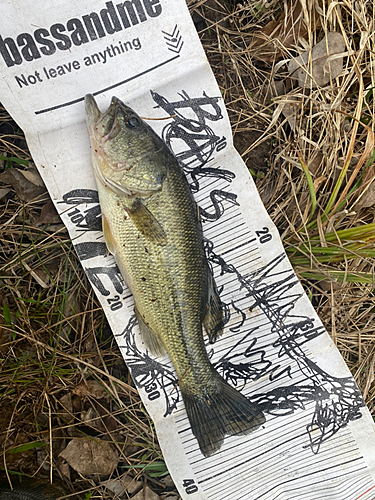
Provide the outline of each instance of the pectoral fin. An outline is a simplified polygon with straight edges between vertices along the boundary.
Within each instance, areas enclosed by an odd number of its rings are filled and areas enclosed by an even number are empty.
[[[156,356],[161,356],[165,354],[166,350],[164,345],[160,338],[146,325],[141,315],[135,306],[135,311],[139,326],[141,335],[146,347],[150,352],[152,354]]]
[[[143,236],[147,237],[152,242],[164,246],[167,242],[167,237],[165,232],[160,224],[139,198],[136,198],[130,207],[123,206],[134,224]]]
[[[110,230],[109,224],[105,216],[103,214],[102,216],[102,228],[106,245],[108,252],[115,256],[116,253],[115,248],[115,243],[113,239],[112,234]]]
[[[204,328],[208,336],[211,343],[213,343],[220,337],[223,332],[224,320],[223,308],[222,303],[218,294],[217,288],[211,272],[212,271],[208,270],[208,294],[207,309],[204,316],[203,323]]]
[[[161,189],[161,185],[157,184],[155,185],[151,183],[149,185],[145,184],[142,189],[138,186],[135,188],[125,187],[109,179],[104,180],[108,184],[112,191],[118,195],[124,208],[134,224],[143,236],[147,238],[152,242],[161,245],[166,245],[167,239],[166,234],[162,227],[151,212],[147,208],[142,201],[140,197],[148,197]]]

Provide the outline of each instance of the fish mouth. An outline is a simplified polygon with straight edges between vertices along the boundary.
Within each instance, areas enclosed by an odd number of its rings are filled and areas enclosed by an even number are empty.
[[[98,139],[107,140],[116,136],[119,131],[120,127],[118,119],[118,116],[122,115],[125,121],[134,113],[132,109],[124,104],[120,99],[114,96],[112,97],[111,102],[107,110],[103,114],[99,109],[95,99],[92,94],[86,94],[84,100],[85,100],[86,116],[87,124],[90,135],[98,140]]]
[[[87,126],[91,137],[93,135],[94,127],[102,116],[102,115],[92,94],[88,94],[84,97],[86,116]]]
[[[113,105],[116,111],[116,115],[120,110],[126,119],[127,118],[131,115],[134,114],[134,111],[122,101],[118,98],[114,96],[113,96],[111,100],[111,103],[109,109]]]
[[[117,100],[112,99],[111,104],[103,114],[99,109],[94,97],[90,94],[85,96],[86,117],[88,130],[91,138],[95,139],[98,144],[114,136],[115,129],[118,121],[116,118],[117,114]]]
[[[129,170],[133,167],[133,163],[128,161],[121,161],[113,162],[109,161],[104,150],[105,143],[116,137],[121,131],[120,116],[122,120],[127,120],[128,117],[134,113],[132,109],[124,104],[121,100],[116,97],[112,97],[110,105],[105,112],[101,112],[93,95],[88,93],[83,100],[85,100],[86,116],[87,125],[92,147],[95,151],[97,155],[97,159],[93,163],[95,173],[102,183],[108,187],[108,178],[103,175],[103,166],[105,163],[107,169],[109,168],[115,174],[119,174],[124,171]]]
[[[106,139],[107,137],[116,126],[117,107],[118,103],[116,98],[112,98],[111,103],[107,110],[103,114],[99,109],[93,95],[87,94],[84,99],[85,99],[86,118],[88,130],[91,138],[95,139],[98,142]]]

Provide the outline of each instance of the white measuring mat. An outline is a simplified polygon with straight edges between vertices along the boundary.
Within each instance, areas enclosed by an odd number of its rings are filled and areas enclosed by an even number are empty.
[[[1,101],[25,133],[31,153],[73,241],[76,251],[102,305],[143,400],[154,422],[168,468],[183,499],[245,500],[370,500],[375,498],[375,438],[372,418],[349,371],[313,309],[290,265],[275,227],[265,211],[249,172],[232,145],[230,125],[221,95],[183,0],[136,0],[121,2],[86,0],[80,2],[49,0],[40,5],[30,0],[3,2],[0,33]],[[107,257],[101,229],[100,207],[93,174],[83,98],[88,92],[94,95],[102,111],[109,106],[112,95],[117,96],[142,116],[161,118],[175,116],[165,121],[149,121],[151,125],[174,151],[184,169],[200,210],[207,252],[226,312],[225,334],[207,349],[215,368],[223,377],[263,410],[267,423],[248,436],[227,436],[220,451],[207,458],[203,456],[190,429],[177,383],[175,372],[169,358],[153,358],[143,346],[134,314],[133,300],[122,279],[112,257]]]

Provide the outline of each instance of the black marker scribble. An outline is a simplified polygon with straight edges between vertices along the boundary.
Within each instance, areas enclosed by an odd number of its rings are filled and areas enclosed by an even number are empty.
[[[311,422],[306,428],[313,453],[318,453],[322,443],[331,437],[353,420],[361,418],[360,410],[365,404],[358,388],[351,377],[339,378],[330,375],[309,359],[301,347],[324,332],[324,327],[315,325],[313,319],[290,314],[300,295],[293,291],[298,282],[292,270],[277,270],[287,255],[282,254],[252,273],[242,276],[233,265],[227,265],[222,257],[216,255],[210,246],[210,260],[220,264],[222,273],[228,272],[236,275],[241,288],[245,290],[247,295],[253,302],[249,309],[251,313],[257,306],[269,320],[272,332],[277,333],[278,337],[270,346],[271,350],[278,349],[278,359],[290,359],[289,363],[271,363],[268,359],[266,350],[257,347],[256,328],[251,329],[215,363],[215,368],[229,381],[235,386],[266,376],[272,381],[286,377],[293,381],[293,369],[304,375],[306,382],[302,385],[291,384],[280,386],[264,394],[253,395],[252,400],[258,403],[264,412],[273,415],[289,415],[299,409],[305,409],[309,402],[315,402],[315,411]],[[244,353],[236,348],[240,345],[245,345],[249,343]],[[244,356],[249,362],[242,362]]]
[[[323,386],[328,389],[326,397],[314,398],[316,403],[315,410],[311,423],[306,428],[309,435],[311,449],[316,455],[319,451],[322,443],[334,435],[351,421],[359,419],[362,417],[360,409],[366,405],[353,378],[349,377],[339,379],[328,375],[324,372],[316,365],[309,360],[310,368],[314,375],[313,381],[314,387]]]
[[[67,214],[72,222],[78,230],[87,231],[100,231],[102,228],[101,212],[99,203],[98,192],[90,189],[75,189],[63,195],[63,199],[64,200],[57,202],[75,206],[71,210],[67,210]],[[93,204],[93,206],[83,211],[83,204]]]
[[[201,219],[205,221],[208,220],[215,221],[219,219],[223,214],[225,210],[223,200],[227,201],[234,205],[239,205],[237,201],[237,196],[232,193],[221,190],[214,190],[209,194],[209,198],[211,201],[213,212],[211,212],[203,208],[201,204],[199,207]]]
[[[235,177],[233,173],[227,170],[212,167],[204,166],[204,164],[196,167],[192,169],[188,172],[191,180],[190,184],[190,188],[193,193],[199,192],[200,187],[199,180],[203,178],[207,180],[207,178],[219,179],[223,180],[227,182],[231,182]]]
[[[330,376],[310,360],[306,358],[305,362],[304,371],[309,370],[309,378],[306,385],[291,385],[279,387],[265,394],[256,395],[254,399],[264,411],[272,415],[279,416],[289,415],[300,409],[305,409],[309,403],[315,402],[315,410],[310,424],[306,426],[309,439],[309,446],[316,455],[319,451],[322,443],[331,437],[353,420],[359,419],[362,415],[360,409],[366,405],[352,377],[339,378]]]
[[[155,103],[165,111],[169,116],[173,116],[173,121],[163,129],[163,138],[169,148],[174,150],[177,157],[181,164],[186,167],[197,161],[201,164],[205,164],[210,158],[217,147],[225,142],[225,137],[221,138],[215,134],[211,128],[207,125],[207,121],[217,121],[223,118],[221,109],[218,103],[221,97],[209,97],[204,91],[202,97],[194,98],[190,98],[186,91],[183,91],[179,94],[182,99],[178,101],[170,102],[165,98],[156,92],[151,91],[151,95]],[[185,145],[182,151],[177,152],[173,145],[174,140],[182,141]],[[190,118],[193,113],[194,118]],[[206,110],[209,106],[210,111]]]
[[[220,275],[223,275],[227,273],[233,273],[237,275],[237,276],[241,276],[236,269],[232,264],[228,264],[221,256],[214,251],[214,246],[213,242],[204,237],[204,245],[206,254],[209,262],[216,265],[220,267]]]
[[[246,313],[241,310],[239,307],[238,309],[233,299],[231,304],[234,311],[239,314],[241,318],[240,321],[233,326],[229,328],[231,332],[236,333],[234,332],[240,331],[246,319]]]
[[[240,389],[250,380],[257,380],[270,370],[272,366],[272,363],[266,359],[266,352],[262,349],[255,349],[256,342],[255,338],[249,345],[244,354],[242,351],[240,356],[237,354],[231,355],[235,348],[244,343],[248,337],[253,337],[256,329],[254,329],[249,331],[245,337],[241,338],[241,341],[237,343],[222,356],[218,362],[214,363],[215,367],[225,380],[229,382],[234,386]],[[240,361],[236,358],[240,357],[243,358],[243,355],[250,360],[248,362]]]
[[[122,294],[125,289],[125,284],[117,265],[111,266],[104,266],[89,268],[85,268],[86,275],[92,284],[102,295],[106,297],[110,295],[110,290],[108,290],[103,282],[103,278],[108,278],[112,284],[118,294]]]
[[[226,137],[217,136],[207,122],[215,122],[223,119],[222,111],[218,103],[222,98],[208,96],[204,91],[202,97],[192,98],[183,90],[180,94],[181,100],[171,102],[156,92],[151,91],[151,95],[155,103],[165,111],[173,119],[163,129],[162,136],[168,146],[175,154],[186,174],[192,192],[197,193],[200,189],[200,180],[209,178],[231,182],[235,176],[231,171],[215,167],[207,164],[213,159],[214,153],[223,150],[227,145]],[[223,201],[238,205],[236,194],[226,190],[214,188],[206,200],[210,202],[207,207],[200,204],[200,213],[203,221],[208,220],[217,221],[224,213]]]
[[[101,256],[106,256],[107,250],[105,242],[97,241],[99,242],[95,242],[87,241],[89,242],[77,243],[74,247],[78,256],[81,261],[90,259],[94,257]]]
[[[180,393],[177,387],[177,379],[174,371],[170,370],[168,366],[159,362],[148,355],[148,352],[144,353],[139,350],[136,343],[134,329],[137,323],[136,316],[137,315],[133,314],[123,332],[115,337],[121,337],[120,349],[124,351],[124,355],[128,366],[130,368],[133,379],[137,387],[145,390],[150,400],[155,400],[159,398],[162,392],[165,402],[165,410],[164,417],[170,415],[176,408],[180,398]]]
[[[74,189],[63,195],[63,200],[57,203],[64,203],[70,205],[77,205],[83,203],[95,203],[97,206],[99,203],[99,199],[97,190],[85,189]]]

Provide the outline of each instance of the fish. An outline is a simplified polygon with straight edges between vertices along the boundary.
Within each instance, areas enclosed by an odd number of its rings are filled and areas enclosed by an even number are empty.
[[[108,251],[113,255],[126,284],[134,297],[135,311],[143,341],[149,352],[157,356],[168,353],[177,374],[178,384],[192,431],[204,456],[208,457],[220,449],[226,435],[244,435],[259,428],[266,420],[260,408],[224,380],[211,363],[207,354],[203,335],[204,331],[212,344],[223,333],[223,306],[205,253],[202,226],[197,205],[189,187],[187,179],[176,157],[154,130],[133,110],[116,97],[112,98],[108,109],[102,114],[92,94],[85,97],[86,118],[92,153],[92,158],[102,215],[103,232]]]

